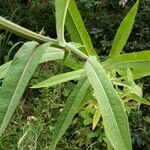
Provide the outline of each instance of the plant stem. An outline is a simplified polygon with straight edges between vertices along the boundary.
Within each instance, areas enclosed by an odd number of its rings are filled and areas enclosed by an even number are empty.
[[[23,37],[29,39],[34,40],[41,43],[47,42],[51,42],[53,44],[58,46],[58,44],[57,40],[41,35],[29,30],[14,23],[0,16],[0,28],[3,29],[4,29],[11,32]],[[65,48],[69,49],[71,52],[77,55],[81,58],[85,60],[89,59],[88,58],[88,56],[79,50],[75,47],[68,43],[65,43]]]
[[[11,32],[23,37],[29,39],[34,40],[41,43],[47,42],[51,42],[53,44],[57,44],[57,40],[41,35],[29,30],[14,23],[0,16],[0,28],[3,29],[4,29]]]
[[[77,55],[81,58],[85,60],[89,59],[88,58],[88,56],[84,53],[79,50],[75,47],[68,43],[66,43],[66,48],[68,49],[73,53]]]

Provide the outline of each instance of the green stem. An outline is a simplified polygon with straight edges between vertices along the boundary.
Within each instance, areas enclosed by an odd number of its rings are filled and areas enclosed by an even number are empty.
[[[16,34],[22,37],[32,40],[34,40],[41,43],[47,42],[51,42],[53,44],[57,44],[57,40],[41,35],[29,30],[14,23],[0,16],[0,28],[3,29],[4,29],[11,32]]]
[[[0,28],[3,29],[4,29],[11,32],[16,34],[22,37],[32,40],[42,43],[47,42],[51,42],[53,44],[58,46],[58,44],[57,40],[41,35],[29,30],[14,23],[0,16]],[[63,47],[68,49],[73,53],[77,55],[81,58],[85,60],[89,59],[88,58],[88,56],[70,44],[69,43],[65,43],[65,47]]]
[[[84,53],[79,50],[75,47],[68,43],[67,42],[65,47],[71,51],[73,53],[77,55],[81,58],[85,60],[89,59],[88,58],[88,56]]]

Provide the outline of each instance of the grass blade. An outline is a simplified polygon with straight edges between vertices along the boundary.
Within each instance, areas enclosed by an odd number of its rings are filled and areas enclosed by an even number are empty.
[[[51,145],[49,149],[50,150],[54,150],[56,146],[56,145],[67,129],[69,125],[70,125],[73,118],[75,114],[76,114],[80,107],[83,102],[85,94],[86,94],[87,89],[88,89],[90,84],[89,83],[87,79],[85,78],[81,78],[72,92],[68,98],[65,106],[63,110],[63,111],[58,119],[57,124],[56,122],[56,127],[54,131],[54,133],[52,139]]]
[[[53,86],[58,84],[72,80],[79,78],[80,78],[84,71],[83,69],[79,69],[79,70],[74,71],[61,74],[57,75],[54,76],[49,78],[50,79],[46,79],[46,80],[39,83],[31,87],[34,88],[40,88]]]
[[[27,42],[22,46],[15,56],[2,84],[2,87],[0,93],[0,136],[1,136],[10,120],[12,115],[15,110],[24,91],[26,87],[40,60],[43,53],[43,50],[47,48],[49,45],[49,43],[44,44],[40,46],[39,47],[37,42]]]
[[[135,17],[136,16],[139,3],[139,0],[137,0],[137,1],[133,7],[131,9],[124,19],[121,23],[120,27],[118,29],[113,42],[112,47],[110,51],[109,57],[113,57],[120,54],[124,47],[124,45],[125,45],[130,34],[134,23]]]
[[[130,150],[132,149],[128,123],[127,116],[124,109],[121,98],[120,98],[115,89],[114,89],[110,79],[107,75],[105,71],[98,61],[97,61],[95,57],[90,57],[88,61],[86,62],[85,66],[85,70],[89,80],[94,90],[96,98],[98,102],[98,107],[99,105],[100,110],[103,120],[105,131],[108,138],[110,142],[115,150]]]

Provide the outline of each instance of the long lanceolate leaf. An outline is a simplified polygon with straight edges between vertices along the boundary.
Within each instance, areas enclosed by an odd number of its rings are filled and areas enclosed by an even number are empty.
[[[51,47],[47,47],[49,48],[45,49],[41,59],[40,59],[39,63],[43,63],[49,61],[57,60],[59,59],[63,59],[64,57],[64,50],[57,48]],[[0,79],[4,78],[12,62],[13,61],[10,61],[0,66]]]
[[[77,8],[76,4],[74,0],[71,0],[69,4],[66,20],[66,22],[65,23],[68,31],[72,40],[73,41],[79,43],[81,43],[84,47],[80,49],[83,51],[83,52],[89,55],[95,55],[96,53],[94,49],[89,35],[86,29],[80,14]]]
[[[49,45],[49,43],[44,44],[40,46],[39,47],[37,42],[27,42],[22,46],[15,56],[4,80],[2,86],[0,93],[0,136],[3,133],[14,111],[17,106],[22,95],[28,83],[38,64],[44,51]]]
[[[112,47],[110,51],[109,57],[113,57],[120,54],[123,49],[125,44],[126,44],[128,38],[131,32],[134,22],[138,7],[139,1],[140,0],[137,0],[137,1],[133,7],[131,9],[127,15],[122,22],[116,33],[115,38],[113,42]]]
[[[98,102],[98,107],[99,105],[100,110],[103,120],[106,134],[112,145],[115,150],[130,150],[132,149],[128,123],[127,117],[121,100],[113,86],[110,79],[105,71],[98,61],[97,61],[95,57],[93,58],[94,57],[90,58],[89,59],[85,65],[85,70],[89,80],[94,90],[96,98]]]
[[[56,27],[57,31],[58,41],[61,46],[64,46],[65,41],[64,36],[64,28],[66,16],[67,10],[69,3],[70,0],[55,0],[55,9],[56,23]]]
[[[61,74],[57,75],[54,76],[49,78],[50,79],[46,79],[46,80],[39,83],[33,86],[32,88],[40,88],[53,86],[58,84],[72,80],[79,78],[80,78],[84,71],[83,69],[79,69],[79,70],[74,71]]]
[[[103,67],[109,70],[116,69],[125,69],[130,68],[134,70],[132,71],[141,70],[145,70],[143,71],[147,70],[147,75],[149,71],[150,74],[150,52],[149,50],[145,50],[145,51],[129,53],[127,54],[122,54],[120,55],[109,59],[104,62],[103,63]]]
[[[67,129],[71,122],[75,114],[76,114],[84,100],[84,97],[90,85],[87,79],[85,78],[81,78],[76,86],[68,98],[64,109],[63,110],[63,111],[58,119],[57,124],[56,122],[56,127],[53,135],[51,145],[49,149],[50,150],[54,150],[56,146],[56,145]]]

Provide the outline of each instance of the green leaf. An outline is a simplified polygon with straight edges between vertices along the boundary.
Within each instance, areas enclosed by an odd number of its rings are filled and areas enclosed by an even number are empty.
[[[73,47],[78,48],[84,47],[81,43],[71,42],[68,43],[71,44]]]
[[[61,74],[57,75],[54,76],[47,79],[46,80],[39,83],[31,87],[34,88],[40,88],[53,86],[58,84],[72,80],[79,78],[80,78],[84,71],[83,69],[79,69],[79,70],[74,71]]]
[[[60,46],[64,46],[65,42],[64,35],[64,28],[65,22],[67,11],[67,10],[69,3],[70,0],[55,0],[55,11],[56,23],[56,27],[57,31],[58,41],[60,45]]]
[[[71,37],[71,40],[77,43],[80,43],[85,47],[81,48],[79,49],[86,54],[91,55],[96,55],[96,53],[94,49],[89,35],[86,29],[82,19],[75,2],[74,0],[71,0],[69,4],[66,20],[65,24],[66,24],[67,29]]]
[[[108,138],[110,142],[115,150],[130,150],[132,149],[131,144],[128,121],[127,116],[125,112],[124,107],[122,103],[122,101],[117,92],[114,88],[112,84],[110,79],[103,68],[100,64],[96,59],[95,57],[90,57],[87,61],[85,65],[85,70],[89,80],[94,90],[96,98],[98,102],[98,104],[103,120],[105,131]]]
[[[139,103],[141,104],[150,105],[150,102],[143,98],[134,93],[132,93],[128,95],[126,99],[126,101],[133,100],[134,100]]]
[[[113,150],[113,148],[109,141],[107,137],[103,138],[103,139],[107,145],[107,150]]]
[[[0,136],[1,136],[10,120],[12,115],[16,108],[23,93],[28,83],[38,64],[44,51],[50,44],[48,43],[38,46],[38,43],[36,42],[27,42],[22,46],[15,56],[2,84],[2,87],[0,93]]]
[[[64,57],[64,50],[57,48],[52,47],[48,47],[44,52],[40,61],[39,62],[39,63],[43,63],[49,61],[58,60],[59,59],[63,59]]]
[[[56,44],[56,40],[45,36],[41,35],[29,30],[14,23],[8,20],[7,20],[4,18],[0,16],[0,29],[6,29],[4,30],[9,31],[18,35],[27,39],[34,40],[38,42],[44,43],[45,42],[53,42],[51,43]]]
[[[130,68],[127,68],[127,72],[126,79],[127,77],[127,82],[129,85],[134,87],[136,85],[134,81],[132,73]]]
[[[8,70],[8,69],[10,66],[12,62],[13,61],[10,61],[0,66],[0,79],[4,78]]]
[[[96,130],[95,129],[98,123],[101,116],[99,108],[98,108],[95,113],[93,117],[93,123],[92,130]]]
[[[139,79],[150,75],[150,69],[146,68],[148,69],[142,68],[143,69],[134,68],[134,71],[132,68],[132,75],[134,80],[137,79]],[[122,79],[122,77],[126,78],[126,73],[124,69],[123,70],[117,69],[117,71],[119,74],[119,76],[120,74]]]
[[[56,48],[52,47],[47,47],[49,48],[45,49],[41,59],[40,59],[39,63],[43,63],[49,61],[51,61],[59,59],[63,59],[64,57],[64,51],[61,49]],[[12,62],[13,61],[10,61],[0,66],[0,79],[4,78]]]
[[[128,38],[130,34],[134,23],[135,17],[136,16],[139,3],[139,0],[137,0],[137,1],[133,7],[131,9],[124,19],[121,23],[120,27],[118,29],[113,42],[112,47],[110,51],[109,57],[113,57],[119,55],[123,49],[125,44],[126,44]]]
[[[70,125],[72,120],[74,116],[78,111],[81,105],[85,99],[84,98],[85,94],[86,94],[89,87],[89,83],[87,79],[85,78],[81,78],[78,82],[74,89],[68,98],[65,106],[63,110],[63,111],[58,119],[57,124],[56,122],[56,127],[54,131],[54,133],[52,139],[51,145],[49,149],[52,150],[54,150],[56,146],[56,145],[63,135],[67,129],[69,125]]]
[[[83,59],[86,60],[88,59],[88,56],[84,53],[74,46],[74,44],[70,43],[66,43],[66,49],[70,50],[71,52],[77,55],[78,55],[78,57]]]
[[[142,88],[137,85],[134,81],[133,76],[131,71],[132,70],[128,68],[127,71],[127,76],[126,76],[128,84],[130,85],[128,88],[130,93],[134,93],[139,96],[142,97],[143,94],[142,89]]]
[[[138,70],[146,70],[150,72],[150,52],[149,50],[145,50],[145,51],[129,53],[127,54],[122,54],[118,56],[111,58],[102,63],[104,68],[109,69],[107,70],[118,69],[125,69],[125,72],[127,68],[131,68],[133,70],[131,71]]]
[[[74,70],[80,69],[83,68],[83,62],[82,62],[78,59],[71,53],[69,53],[63,61],[60,61],[60,63]]]
[[[134,79],[138,79],[142,78],[146,76],[150,76],[150,68],[149,70],[141,69],[136,69],[138,70],[134,70],[132,71],[133,77]]]

